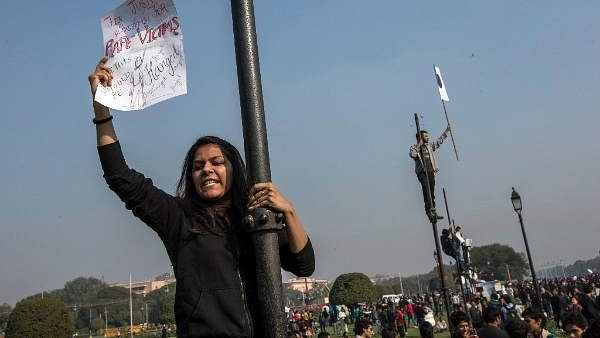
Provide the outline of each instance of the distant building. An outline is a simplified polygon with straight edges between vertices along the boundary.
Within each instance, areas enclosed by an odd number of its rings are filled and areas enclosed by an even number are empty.
[[[398,276],[386,275],[379,274],[374,277],[369,277],[371,281],[375,284],[378,284],[386,281],[391,279],[398,278]]]
[[[166,276],[162,275],[160,277],[150,281],[132,282],[131,285],[132,292],[136,294],[144,297],[149,293],[155,290],[159,289],[176,281],[175,277],[171,275]],[[328,285],[329,281],[325,279],[305,278],[292,278],[282,282],[283,285],[290,285],[295,290],[304,292],[312,290],[316,285]],[[112,287],[116,286],[128,289],[130,288],[130,283],[114,283],[108,285]]]
[[[116,286],[121,287],[128,289],[131,287],[132,293],[145,297],[149,293],[155,290],[159,289],[176,281],[175,277],[171,275],[170,277],[161,276],[160,280],[155,280],[138,282],[126,283],[120,283],[108,284],[112,287]]]
[[[282,282],[284,286],[285,285],[289,285],[295,290],[304,292],[312,290],[313,287],[317,285],[326,285],[330,282],[326,279],[304,278],[291,278],[286,281]]]

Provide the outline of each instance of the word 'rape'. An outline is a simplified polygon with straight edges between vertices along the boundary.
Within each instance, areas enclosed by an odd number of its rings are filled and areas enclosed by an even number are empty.
[[[136,33],[131,35],[125,35],[115,39],[109,39],[105,44],[105,55],[112,57],[116,54],[129,49],[137,42],[142,45],[151,43],[168,35],[176,36],[180,35],[180,25],[178,17],[172,17],[169,21],[161,23],[157,26],[153,28],[142,30],[139,28],[136,29]]]

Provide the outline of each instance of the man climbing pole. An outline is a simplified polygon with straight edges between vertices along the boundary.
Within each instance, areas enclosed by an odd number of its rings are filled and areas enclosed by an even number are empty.
[[[443,216],[437,214],[435,207],[435,196],[434,192],[435,184],[435,174],[439,169],[434,154],[435,150],[439,148],[451,130],[451,126],[448,122],[446,129],[440,137],[435,142],[429,143],[428,131],[422,130],[418,131],[416,135],[417,143],[410,147],[409,155],[415,162],[415,172],[422,188],[426,214],[431,222],[437,222],[438,219],[443,219]]]

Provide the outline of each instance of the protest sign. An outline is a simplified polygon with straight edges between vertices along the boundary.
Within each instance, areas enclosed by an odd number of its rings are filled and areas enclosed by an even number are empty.
[[[94,100],[110,108],[125,111],[138,110],[187,92],[186,79],[186,67],[183,49],[183,39],[179,18],[172,0],[127,0],[121,5],[101,18],[105,55],[110,56],[106,64],[113,70],[113,81],[110,87],[99,86]]]

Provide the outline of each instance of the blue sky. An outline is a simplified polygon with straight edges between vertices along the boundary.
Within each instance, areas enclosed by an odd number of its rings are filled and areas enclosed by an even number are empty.
[[[442,187],[446,190],[451,216],[475,245],[502,243],[525,252],[516,213],[510,203],[511,186],[523,196],[525,226],[535,266],[562,261],[567,264],[597,256],[600,226],[596,212],[600,201],[597,174],[600,164],[598,90],[600,83],[600,44],[599,1],[415,2],[411,1],[255,1],[255,11],[273,182],[292,200],[315,246],[317,261],[315,277],[332,279],[345,272],[411,275],[433,269],[433,232],[423,212],[422,198],[408,151],[415,134],[414,113],[421,115],[421,126],[437,138],[446,124],[433,73],[433,64],[440,66],[450,99],[446,104],[460,158],[457,162],[449,138],[436,154],[441,168],[436,178],[438,206],[443,206]],[[43,3],[29,0],[4,3],[5,27],[0,33],[1,92],[2,113],[0,196],[0,303],[13,304],[31,294],[63,287],[65,282],[80,276],[104,278],[106,282],[126,282],[131,271],[134,280],[148,280],[171,269],[158,236],[130,214],[104,184],[96,151],[88,77],[103,53],[100,17],[122,2],[62,0]],[[228,1],[175,1],[181,20],[187,65],[188,94],[136,112],[114,112],[116,129],[129,164],[172,193],[185,152],[196,137],[208,134],[223,136],[243,150],[230,5]]]

